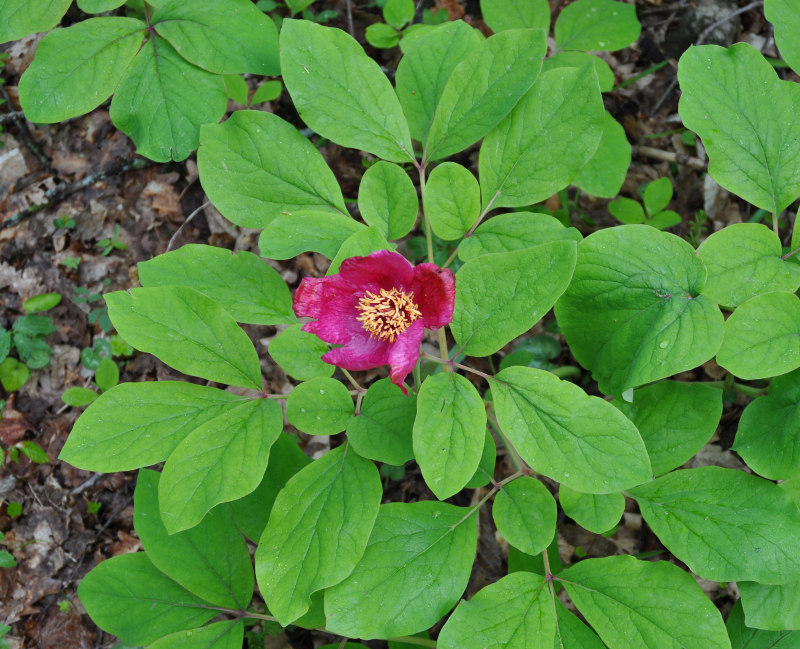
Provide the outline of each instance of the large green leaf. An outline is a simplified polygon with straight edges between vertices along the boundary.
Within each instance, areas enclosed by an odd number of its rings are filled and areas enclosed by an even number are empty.
[[[716,581],[752,580],[772,584],[784,584],[800,578],[800,512],[783,490],[773,483],[740,471],[710,466],[674,472],[631,490],[631,495],[637,500],[644,518],[665,546],[699,576]]]
[[[244,637],[244,620],[227,620],[216,622],[200,628],[176,632],[163,637],[148,646],[148,649],[241,649]]]
[[[764,0],[764,15],[773,24],[775,40],[782,58],[796,73],[800,74],[800,45],[796,37],[800,27],[800,12],[797,11],[797,7],[793,0]]]
[[[145,23],[136,19],[120,17],[92,18],[63,29],[57,29],[48,34],[38,46],[35,59],[21,77],[19,85],[20,102],[28,120],[39,123],[54,123],[89,112],[98,106],[112,94],[139,50],[144,34]]]
[[[307,251],[319,252],[330,259],[334,259],[345,241],[352,235],[366,230],[364,225],[345,215],[328,211],[314,210],[301,210],[293,212],[284,211],[268,224],[259,238],[259,249],[262,256],[273,259],[289,259]]]
[[[556,530],[557,507],[555,501],[547,488],[537,479],[525,475],[505,485],[495,498],[492,513],[498,532],[513,546],[525,553],[531,555],[538,554],[545,550],[554,538]]]
[[[774,292],[759,295],[742,304],[725,322],[722,344],[717,355],[717,362],[737,377],[748,380],[771,377],[789,372],[800,366],[800,300],[794,293]]]
[[[417,398],[417,414],[413,429],[413,451],[426,483],[441,501],[461,490],[475,473],[478,467],[484,446],[486,421],[485,404],[476,389],[465,377],[451,372],[443,372],[424,379]]]
[[[59,456],[62,460],[82,469],[103,472],[125,471],[156,464],[165,460],[187,435],[203,424],[231,410],[242,399],[236,395],[211,387],[176,381],[149,381],[137,383],[125,383],[118,385],[99,396],[77,421]]]
[[[303,121],[317,133],[343,146],[366,151],[391,162],[414,162],[414,156],[409,131],[399,102],[389,81],[376,62],[367,56],[363,49],[352,37],[340,30],[321,26],[310,21],[285,19],[280,34],[281,68],[285,84]]]
[[[631,146],[628,140],[624,129],[609,113],[605,111],[602,124],[602,135],[599,146],[592,157],[579,172],[573,182],[584,191],[597,197],[612,198],[618,194],[626,177],[631,160]],[[596,57],[591,57],[599,61],[603,60]]]
[[[143,552],[119,555],[104,561],[94,568],[82,581],[78,589],[79,598],[96,625],[132,646],[146,645],[167,634],[182,630],[195,628],[220,613],[206,602],[188,591],[158,570]]]
[[[470,510],[434,501],[411,503],[391,503],[382,505],[363,557],[347,580],[325,591],[325,610],[328,630],[350,637],[385,638],[411,634],[428,629],[452,609],[465,589],[475,556],[477,541],[476,518]]]
[[[651,649],[655,648],[714,649],[730,649],[730,643],[719,611],[702,591],[692,576],[672,564],[662,561],[655,563],[641,561],[629,556],[615,556],[597,559],[587,559],[567,569],[559,575],[574,604],[610,649]]]
[[[599,57],[585,52],[574,50],[567,50],[546,58],[543,64],[543,71],[549,70],[562,67],[580,68],[589,63],[594,67],[598,77],[600,90],[603,92],[609,92],[613,89],[615,81],[615,76],[608,63]],[[630,147],[628,147],[627,158],[630,163]],[[619,161],[614,161],[614,167],[619,167]],[[609,114],[607,114],[606,123],[608,123]]]
[[[479,159],[480,181],[484,207],[524,206],[544,200],[571,183],[597,150],[602,136],[605,113],[596,74],[592,65],[587,65],[582,68],[557,68],[540,74],[533,86],[503,121],[487,135],[481,147]]]
[[[456,67],[476,48],[481,46],[482,40],[479,32],[462,21],[451,21],[438,26],[419,38],[411,49],[406,51],[397,68],[396,77],[396,91],[409,125],[411,137],[422,143],[426,140],[435,111],[448,80]]]
[[[711,234],[698,248],[697,252],[707,269],[708,276],[702,293],[722,305],[734,307],[759,294],[776,291],[795,292],[800,285],[800,266],[793,261],[781,260],[782,250],[781,240],[768,228],[758,223],[738,223]]]
[[[464,264],[455,277],[457,287],[453,319],[451,329],[456,340],[466,354],[474,356],[487,356],[496,352],[506,344],[532,327],[553,305],[569,284],[576,261],[576,243],[558,239],[535,247],[508,252],[482,255]]]
[[[458,246],[458,257],[465,262],[488,253],[508,252],[537,246],[551,241],[564,240],[581,242],[582,235],[574,227],[566,228],[556,219],[546,214],[530,212],[513,212],[498,215],[481,224],[469,238],[465,238]]]
[[[612,529],[620,521],[625,509],[625,498],[621,493],[601,494],[585,494],[574,490],[562,484],[559,489],[559,500],[566,515],[573,519],[580,525],[586,529],[597,534],[602,534]]]
[[[78,7],[84,12],[94,14],[110,11],[119,7],[125,3],[125,0],[77,0]]]
[[[379,160],[367,169],[362,178],[358,194],[358,206],[362,217],[367,224],[378,229],[386,239],[398,239],[404,237],[412,228],[416,219],[419,207],[416,190],[408,174],[398,165]]]
[[[545,32],[537,29],[522,30],[518,29],[496,34],[480,44],[454,69],[443,90],[437,105],[425,145],[424,158],[428,161],[445,158],[466,148],[480,139],[504,118],[537,79],[546,49]]]
[[[229,503],[238,527],[253,541],[257,543],[266,527],[273,504],[278,494],[290,478],[311,462],[299,447],[295,439],[287,435],[280,435],[271,448],[267,469],[261,481],[254,491],[244,497]]]
[[[261,372],[258,356],[248,336],[225,310],[209,298],[191,289],[183,287],[134,288],[129,292],[117,291],[104,296],[112,322],[122,337],[136,349],[153,354],[177,370],[213,381],[257,389],[261,389]]]
[[[289,422],[304,433],[315,435],[331,435],[344,431],[354,411],[353,399],[346,386],[339,381],[325,377],[315,377],[296,386],[289,395],[286,406],[286,417]]]
[[[634,425],[609,403],[598,397],[589,396],[576,385],[559,379],[547,371],[524,367],[508,367],[497,374],[491,386],[498,422],[520,455],[533,469],[575,489],[588,493],[610,493],[646,482],[652,474],[644,443]]]
[[[201,524],[190,530],[169,535],[161,519],[158,498],[159,473],[144,469],[139,472],[134,498],[134,526],[148,557],[157,568],[189,591],[218,606],[245,611],[253,595],[254,579],[249,552],[244,538],[235,526],[230,510],[221,508],[213,509]]]
[[[612,403],[624,413],[637,427],[647,448],[654,474],[658,476],[682,465],[703,448],[713,435],[719,423],[722,412],[722,391],[699,383],[686,383],[674,381],[663,381],[635,389],[631,402],[616,398]]]
[[[271,612],[284,626],[300,617],[309,609],[311,594],[339,583],[351,573],[364,552],[378,512],[382,491],[378,472],[373,463],[360,457],[345,444],[336,448],[295,474],[277,496],[266,528],[260,540],[255,558],[258,586]]]
[[[259,111],[236,111],[224,124],[208,124],[201,128],[197,160],[201,184],[208,197],[226,218],[243,227],[262,228],[284,211],[312,208],[347,214],[338,182],[317,148],[293,126],[276,115]]]
[[[573,613],[562,604],[557,598],[555,603],[557,618],[557,623],[554,649],[606,649],[606,647],[594,632],[590,629]]]
[[[480,5],[482,17],[487,25],[495,32],[499,32],[513,29],[526,28],[540,29],[547,33],[550,27],[550,7],[547,0],[481,0]]]
[[[553,649],[556,626],[556,617],[547,583],[543,576],[525,572],[515,572],[482,589],[469,601],[462,601],[455,610],[441,630],[437,643],[438,649]]]
[[[269,354],[273,359],[287,374],[301,381],[319,377],[330,377],[334,373],[335,367],[321,360],[321,356],[329,350],[328,344],[321,340],[314,334],[302,331],[302,324],[296,324],[284,330],[270,341],[268,349]]]
[[[473,174],[463,166],[451,162],[447,162],[436,167],[428,179],[423,197],[426,215],[436,236],[445,240],[461,239],[476,221],[480,212],[480,189],[477,180]]]
[[[0,43],[18,40],[32,33],[46,31],[56,26],[68,9],[72,0],[46,0],[34,3],[29,0],[5,0],[0,7]]]
[[[756,628],[775,631],[792,630],[800,630],[800,581],[793,581],[783,585],[768,585],[752,582],[740,582],[738,585],[745,617],[745,621],[748,626]]]
[[[726,49],[711,44],[688,49],[680,59],[678,73],[682,94],[679,105],[680,115],[686,126],[701,136],[709,157],[709,173],[722,186],[762,209],[778,214],[800,195],[800,139],[795,136],[800,126],[800,84],[779,80],[774,69],[755,48],[745,43],[737,43]]]
[[[719,347],[722,332],[723,316],[713,301],[700,294],[705,280],[706,270],[690,245],[676,236],[645,225],[628,225],[597,231],[579,244],[577,265],[570,285],[555,307],[557,320],[577,360],[592,373],[604,393],[618,396],[627,389],[663,378],[698,366],[713,356]]]
[[[747,627],[741,599],[734,606],[728,618],[726,625],[733,649],[798,649],[800,645],[800,633],[782,630],[777,632],[772,632]],[[743,584],[739,584],[740,590]],[[795,600],[800,601],[800,597]]]
[[[740,418],[738,430],[733,448],[756,473],[770,479],[783,480],[800,476],[800,369],[789,374],[777,377],[772,380],[768,396],[760,397],[748,404]]]
[[[110,113],[113,123],[134,141],[138,153],[160,162],[185,160],[198,146],[200,126],[206,123],[217,123],[224,114],[227,106],[227,97],[222,79],[189,63],[175,52],[168,42],[156,36],[142,48],[117,88],[111,104]]]
[[[555,24],[554,31],[558,50],[611,51],[625,48],[638,39],[641,27],[636,15],[636,7],[631,4],[609,0],[578,0],[562,9]]]
[[[162,520],[170,534],[190,528],[200,522],[208,511],[217,504],[238,499],[252,492],[260,483],[267,465],[270,448],[282,430],[283,419],[281,407],[270,398],[243,402],[235,408],[195,429],[176,448],[166,462],[159,485],[159,497]]]
[[[280,75],[277,31],[271,18],[247,0],[194,0],[187,2],[180,0],[165,0],[152,15],[151,21],[157,32],[171,43],[181,56],[195,65],[217,74],[251,73],[265,75]]]
[[[218,303],[239,322],[269,325],[297,322],[292,307],[292,298],[286,283],[275,270],[252,253],[244,251],[233,253],[226,249],[197,244],[188,244],[177,250],[138,264],[140,282],[145,286],[185,286],[200,292]]]
[[[396,466],[402,465],[413,458],[412,433],[417,412],[417,396],[412,393],[408,396],[404,395],[399,387],[395,385],[388,378],[377,381],[370,386],[363,399],[360,412],[350,420],[347,426],[347,436],[352,446],[361,456]]]

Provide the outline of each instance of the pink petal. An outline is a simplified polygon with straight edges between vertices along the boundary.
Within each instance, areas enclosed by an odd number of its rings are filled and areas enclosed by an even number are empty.
[[[307,277],[303,278],[294,296],[293,303],[293,308],[297,317],[307,317],[316,318],[320,317],[322,306],[322,295],[323,287],[327,278],[315,278]]]
[[[455,279],[453,273],[448,269],[443,269],[431,263],[418,264],[414,269],[414,279],[411,287],[415,295],[413,299],[422,314],[425,328],[436,329],[452,322],[455,293]]]
[[[424,323],[418,319],[405,331],[400,334],[389,350],[388,362],[391,367],[390,377],[393,383],[400,387],[404,394],[409,395],[404,383],[405,377],[413,370],[419,358],[420,352],[420,347],[424,334]]]
[[[389,359],[392,343],[372,337],[364,329],[361,332],[351,338],[348,343],[341,347],[331,350],[322,356],[322,361],[350,370],[365,370],[389,364]]]
[[[368,290],[376,293],[382,288],[389,290],[394,287],[403,290],[409,290],[414,278],[414,267],[400,254],[386,250],[379,250],[365,257],[353,257],[346,260],[340,266],[339,274],[355,288],[363,293]]]

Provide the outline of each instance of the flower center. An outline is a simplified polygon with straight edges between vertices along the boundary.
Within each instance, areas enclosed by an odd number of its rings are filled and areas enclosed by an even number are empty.
[[[413,300],[413,292],[408,294],[395,288],[390,290],[380,289],[380,296],[368,291],[362,296],[356,308],[362,313],[357,318],[362,324],[363,328],[369,332],[374,337],[392,342],[412,324],[421,314]]]

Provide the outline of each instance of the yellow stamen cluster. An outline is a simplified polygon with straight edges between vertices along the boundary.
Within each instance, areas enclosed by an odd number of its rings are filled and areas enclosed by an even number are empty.
[[[408,294],[395,288],[390,290],[380,289],[380,295],[376,295],[368,290],[360,300],[356,308],[362,314],[357,318],[362,324],[363,328],[376,338],[392,342],[412,324],[421,314],[413,300],[413,292]]]

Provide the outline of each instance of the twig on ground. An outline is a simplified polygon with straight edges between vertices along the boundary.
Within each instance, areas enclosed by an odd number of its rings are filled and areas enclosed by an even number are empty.
[[[207,201],[196,209],[188,216],[184,222],[173,235],[170,239],[167,247],[165,253],[169,252],[172,248],[177,238],[183,230],[197,214],[203,210],[212,203],[211,201]]]
[[[701,171],[707,171],[707,163],[699,158],[671,151],[666,151],[652,147],[646,146],[632,146],[632,154],[669,162],[680,164]]]

